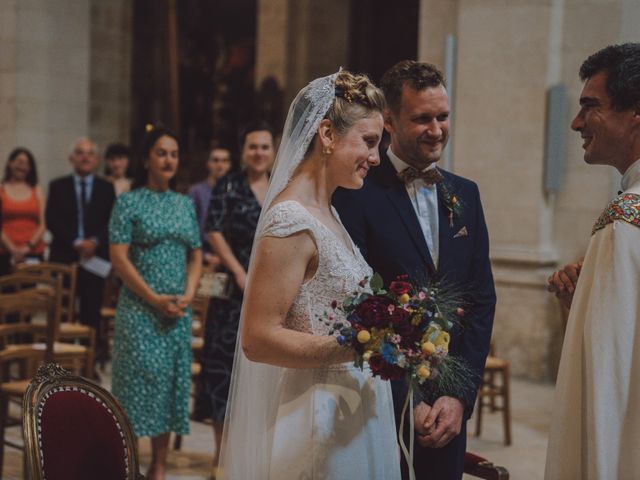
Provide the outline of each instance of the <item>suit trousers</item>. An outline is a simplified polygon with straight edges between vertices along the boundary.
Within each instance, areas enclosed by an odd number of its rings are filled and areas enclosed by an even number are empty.
[[[455,437],[445,446],[441,448],[426,448],[421,446],[416,443],[414,447],[414,471],[416,475],[416,480],[461,480],[463,475],[464,467],[464,459],[466,448],[466,421],[463,420],[460,433]],[[409,480],[407,465],[403,454],[402,457],[402,476],[403,480]],[[409,443],[408,434],[405,434],[405,443],[408,447]]]

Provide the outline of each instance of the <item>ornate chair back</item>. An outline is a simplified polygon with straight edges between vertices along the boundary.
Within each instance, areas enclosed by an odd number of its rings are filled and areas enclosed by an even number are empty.
[[[33,480],[79,480],[83,479],[102,480],[133,480],[145,478],[139,474],[139,468],[136,439],[123,409],[107,390],[82,377],[72,375],[57,364],[46,364],[40,368],[27,389],[23,401],[23,426],[26,456],[26,478]]]

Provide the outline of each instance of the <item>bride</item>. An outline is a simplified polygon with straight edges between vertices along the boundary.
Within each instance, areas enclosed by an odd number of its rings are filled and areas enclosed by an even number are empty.
[[[336,188],[361,188],[368,170],[379,163],[378,149],[383,127],[384,96],[366,77],[343,71],[315,80],[300,91],[290,107],[281,144],[257,229],[241,320],[239,339],[224,430],[218,479],[245,480],[330,479],[355,478],[387,480],[400,479],[399,461],[390,385],[353,366],[353,353],[329,334],[331,327],[325,316],[333,301],[341,302],[371,270],[346,232],[331,205],[331,197]]]

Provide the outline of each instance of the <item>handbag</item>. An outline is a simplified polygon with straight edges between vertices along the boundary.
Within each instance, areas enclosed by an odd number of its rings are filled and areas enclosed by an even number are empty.
[[[197,292],[198,294],[206,297],[224,299],[229,299],[233,291],[234,282],[231,275],[225,272],[217,272],[207,271],[202,274]]]

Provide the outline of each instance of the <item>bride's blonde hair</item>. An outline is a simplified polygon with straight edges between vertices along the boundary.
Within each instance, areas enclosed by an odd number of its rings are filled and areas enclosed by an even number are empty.
[[[372,112],[376,111],[382,113],[386,106],[385,97],[381,90],[373,84],[369,78],[363,74],[354,74],[343,69],[338,75],[335,81],[335,99],[324,118],[330,120],[338,133],[343,134],[353,126],[358,120],[370,116]]]

